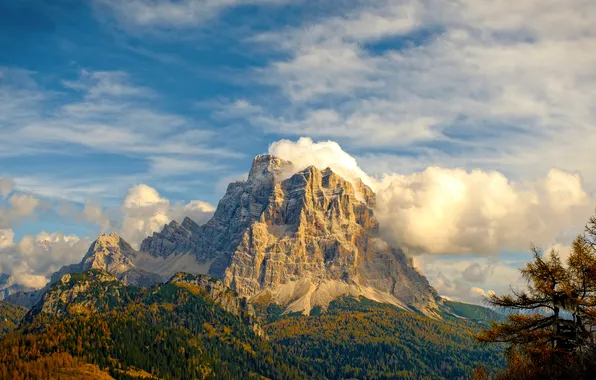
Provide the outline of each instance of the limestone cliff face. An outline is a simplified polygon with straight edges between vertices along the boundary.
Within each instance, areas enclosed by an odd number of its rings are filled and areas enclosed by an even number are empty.
[[[307,312],[314,306],[326,307],[332,299],[345,295],[362,296],[404,307],[413,307],[425,311],[435,308],[438,296],[427,280],[416,271],[401,250],[388,247],[378,236],[378,223],[374,216],[375,197],[370,188],[363,184],[357,189],[329,169],[321,170],[311,166],[280,182],[275,182],[270,192],[267,206],[258,218],[251,222],[231,256],[230,264],[225,273],[224,282],[243,296],[259,299],[269,299],[287,305],[289,310]]]
[[[140,251],[149,253],[154,257],[167,258],[173,256],[193,255],[200,265],[205,265],[202,271],[192,271],[199,273],[207,273],[219,278],[223,277],[224,273],[230,262],[231,254],[239,244],[245,232],[254,221],[259,219],[269,203],[269,199],[278,181],[291,170],[291,163],[272,156],[264,155],[255,158],[247,181],[240,181],[229,184],[225,195],[220,201],[213,217],[204,226],[199,226],[187,217],[182,224],[172,223],[164,227],[163,231],[145,239],[141,245]]]
[[[50,284],[59,281],[63,275],[70,273],[80,273],[92,269],[102,270],[110,273],[120,280],[127,284],[139,286],[148,286],[163,280],[159,275],[145,270],[136,266],[132,260],[136,257],[137,253],[125,240],[115,233],[100,235],[97,240],[91,244],[86,254],[80,263],[62,267],[59,271],[53,274],[51,278]]]
[[[187,218],[182,224],[172,223],[143,242],[141,249],[153,257],[168,260],[172,257],[192,256],[203,266],[203,272],[220,278],[240,295],[254,302],[272,302],[284,305],[290,311],[308,312],[315,306],[325,307],[335,298],[346,295],[361,296],[407,308],[415,308],[431,314],[440,299],[424,277],[417,272],[401,250],[389,247],[379,238],[377,221],[374,215],[375,196],[371,189],[360,181],[353,185],[329,169],[321,170],[311,166],[292,175],[293,167],[291,163],[269,155],[262,155],[255,158],[247,180],[230,184],[212,219],[201,227]]]

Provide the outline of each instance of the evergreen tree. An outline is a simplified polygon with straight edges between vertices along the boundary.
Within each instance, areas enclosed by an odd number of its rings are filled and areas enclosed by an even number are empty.
[[[594,332],[596,325],[596,217],[592,217],[586,226],[585,233],[574,240],[571,251],[564,266],[557,251],[553,249],[546,256],[538,249],[532,246],[533,260],[520,270],[522,277],[527,281],[527,289],[522,291],[511,290],[511,294],[499,295],[493,294],[487,298],[488,303],[499,308],[514,311],[505,322],[493,323],[492,327],[478,336],[479,340],[486,342],[502,342],[509,343],[508,356],[509,367],[504,377],[509,378],[520,378],[545,377],[556,378],[569,375],[572,370],[576,378],[586,376],[593,370],[596,347],[594,339]]]

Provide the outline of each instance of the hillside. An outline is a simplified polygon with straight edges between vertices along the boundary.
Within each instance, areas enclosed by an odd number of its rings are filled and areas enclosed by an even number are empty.
[[[25,315],[27,313],[27,309],[21,306],[17,305],[13,305],[3,301],[0,301],[0,336],[2,336],[8,332],[14,330],[18,325],[21,320]]]
[[[483,306],[447,300],[444,300],[444,304],[446,311],[460,317],[476,321],[490,322],[495,321],[505,321],[506,316],[486,307]]]
[[[299,358],[307,365],[331,379],[350,378],[417,378],[446,379],[469,378],[470,374],[479,364],[490,373],[504,366],[503,349],[497,346],[487,346],[478,343],[473,336],[482,325],[472,321],[440,321],[399,309],[391,305],[377,303],[364,299],[347,297],[332,302],[327,313],[317,316],[296,315],[283,318],[266,325],[265,330],[272,340]]]
[[[18,374],[31,379],[37,378],[37,372],[45,367],[63,371],[70,356],[84,364],[93,365],[117,379],[130,379],[144,373],[165,379],[222,378],[292,378],[317,377],[316,373],[300,369],[291,355],[283,355],[280,350],[256,335],[238,316],[227,311],[208,295],[208,290],[198,287],[196,281],[175,281],[144,289],[125,285],[106,272],[99,270],[92,270],[81,274],[66,275],[49,289],[40,303],[29,312],[23,325],[18,329],[6,335],[0,342],[0,377]]]

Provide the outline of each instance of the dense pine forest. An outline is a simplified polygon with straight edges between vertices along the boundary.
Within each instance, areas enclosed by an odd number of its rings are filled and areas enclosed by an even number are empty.
[[[67,306],[62,315],[58,316],[42,312],[38,314],[29,313],[21,327],[5,335],[0,342],[0,377],[4,379],[28,379],[53,378],[52,372],[81,361],[94,365],[118,379],[131,379],[151,376],[162,379],[226,378],[293,378],[318,377],[277,347],[260,338],[236,316],[225,311],[203,294],[187,287],[165,284],[144,290],[115,283],[110,285],[109,294],[100,293],[100,287],[92,287]]]
[[[328,378],[336,379],[345,378],[433,378],[468,379],[472,370],[481,364],[488,373],[494,373],[504,365],[503,347],[482,345],[475,340],[474,335],[485,323],[446,316],[444,320],[436,320],[385,304],[380,304],[364,299],[344,298],[332,302],[328,311],[318,316],[305,317],[299,316],[284,318],[266,326],[266,331],[273,341],[284,347],[291,353]]]
[[[297,378],[468,378],[475,367],[482,363],[490,373],[503,365],[502,348],[481,346],[474,341],[473,335],[482,326],[482,322],[464,321],[446,314],[444,320],[437,320],[364,299],[345,298],[332,303],[328,311],[315,316],[281,315],[275,312],[260,316],[269,320],[264,329],[267,336],[257,333],[241,318],[226,311],[203,291],[184,282],[162,284],[147,288],[125,286],[106,273],[90,271],[72,276],[68,281],[55,284],[41,303],[26,315],[20,327],[6,334],[0,342],[0,377],[14,379],[54,378],[60,374],[82,378],[91,373],[121,379],[149,378],[172,379],[215,378],[221,379],[258,378],[286,379]],[[69,296],[72,302],[62,302]]]

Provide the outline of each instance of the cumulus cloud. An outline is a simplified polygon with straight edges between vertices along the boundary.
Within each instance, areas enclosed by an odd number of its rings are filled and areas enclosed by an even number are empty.
[[[74,235],[66,235],[62,233],[52,233],[42,232],[37,235],[26,235],[17,242],[0,248],[0,272],[9,273],[15,278],[15,282],[27,287],[40,288],[46,284],[51,274],[58,270],[61,266],[79,262],[91,243],[91,239],[82,239]]]
[[[292,162],[294,171],[297,172],[311,165],[323,169],[328,167],[347,180],[352,182],[356,180],[360,180],[371,187],[373,180],[366,173],[359,168],[355,158],[351,156],[342,149],[339,144],[333,141],[315,142],[310,138],[306,137],[302,137],[295,142],[290,140],[281,140],[270,144],[268,151],[271,154]]]
[[[10,187],[12,194],[4,206],[0,206],[0,229],[4,229],[9,228],[28,219],[35,217],[38,209],[40,209],[41,202],[38,198],[31,194],[27,193],[13,193],[12,183]],[[12,179],[10,179],[5,183],[11,183]]]
[[[14,237],[15,235],[12,229],[0,229],[0,249],[8,247],[13,245],[14,243]]]
[[[15,194],[9,198],[9,202],[12,206],[12,211],[18,215],[25,216],[31,215],[39,205],[40,203],[39,199],[30,194]]]
[[[502,173],[476,170],[470,171],[430,167],[422,172],[409,175],[391,175],[384,178],[376,187],[379,205],[378,216],[385,236],[393,243],[407,246],[415,253],[495,253],[501,251],[526,250],[530,242],[545,245],[556,241],[559,234],[568,229],[579,231],[592,211],[594,200],[584,191],[580,176],[552,168],[546,179],[523,184],[511,182]]]
[[[496,171],[452,169],[430,167],[423,171],[407,175],[387,174],[381,178],[369,177],[358,165],[355,159],[345,152],[337,143],[328,141],[316,143],[309,139],[302,138],[296,142],[285,140],[272,144],[268,152],[289,160],[296,160],[298,168],[309,165],[315,165],[321,169],[329,167],[349,179],[359,178],[370,185],[377,195],[377,216],[380,223],[382,236],[392,245],[404,247],[411,254],[443,254],[454,253],[493,254],[504,251],[526,251],[530,243],[546,246],[555,242],[561,234],[570,229],[579,232],[590,214],[596,200],[584,190],[581,175],[551,168],[545,178],[519,183],[511,181],[503,174]]]
[[[15,185],[14,180],[11,178],[0,178],[0,196],[2,196],[2,198],[6,198],[13,190]]]
[[[179,203],[171,204],[169,200],[161,196],[156,189],[144,184],[140,184],[130,188],[123,200],[121,207],[123,218],[120,227],[120,232],[124,239],[131,243],[134,247],[138,247],[143,239],[155,232],[161,230],[163,226],[173,220],[181,221],[186,215],[201,225],[215,212],[215,207],[204,201],[194,200],[186,204]]]
[[[78,214],[78,218],[87,222],[99,226],[99,233],[104,233],[113,226],[113,222],[111,221],[109,217],[100,205],[96,203],[90,201],[86,201],[83,210]]]

